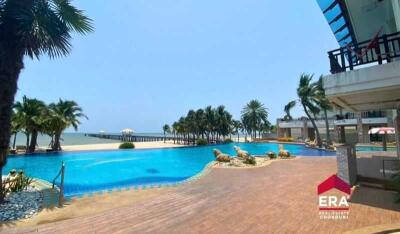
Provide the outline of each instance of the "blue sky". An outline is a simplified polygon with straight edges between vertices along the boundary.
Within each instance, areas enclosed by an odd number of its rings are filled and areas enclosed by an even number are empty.
[[[300,73],[329,74],[328,50],[335,49],[338,45],[316,2],[312,0],[303,1],[293,0],[280,1],[268,0],[122,0],[115,1],[103,0],[90,1],[76,0],[72,2],[94,20],[95,32],[86,36],[74,35],[72,52],[68,57],[52,60],[42,57],[39,62],[25,59],[25,67],[19,81],[19,89],[16,99],[20,100],[23,95],[39,98],[47,102],[56,101],[60,98],[75,100],[82,106],[89,119],[80,126],[80,132],[96,132],[102,129],[111,132],[130,127],[139,132],[160,132],[164,123],[170,124],[191,109],[201,108],[210,105],[224,105],[238,119],[242,108],[250,99],[257,99],[264,103],[269,110],[270,121],[275,122],[277,117],[283,116],[283,106],[291,100],[296,99],[296,89]],[[292,112],[294,116],[304,115],[299,107]]]

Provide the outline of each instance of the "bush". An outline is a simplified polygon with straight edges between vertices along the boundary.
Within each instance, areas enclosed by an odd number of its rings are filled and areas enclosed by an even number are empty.
[[[228,138],[224,140],[224,144],[234,143],[232,142],[234,141],[230,138]]]
[[[119,149],[134,149],[135,147],[135,145],[133,143],[129,142],[124,142],[120,144]]]
[[[273,159],[277,158],[277,154],[276,156],[275,152],[271,151],[267,153],[267,156],[271,159]]]
[[[251,156],[249,156],[245,158],[243,162],[243,163],[247,164],[256,165],[256,161],[255,157]]]
[[[200,138],[196,140],[196,144],[199,146],[203,146],[208,144],[207,140],[202,138]]]
[[[2,191],[4,196],[9,193],[16,192],[20,192],[26,190],[29,185],[33,182],[33,179],[26,176],[22,170],[16,172],[16,170],[11,170],[8,177],[4,180],[2,186],[3,186]]]

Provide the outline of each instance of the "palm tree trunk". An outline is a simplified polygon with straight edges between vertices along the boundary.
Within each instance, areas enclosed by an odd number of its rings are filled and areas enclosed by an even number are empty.
[[[164,130],[164,144],[166,141],[166,132]]]
[[[310,120],[313,126],[316,133],[317,143],[318,147],[322,148],[322,143],[319,131],[314,119],[312,118],[307,109],[305,105],[302,102],[303,108],[307,116]]]
[[[28,131],[26,134],[26,149],[30,148],[29,147],[30,138],[30,134]]]
[[[38,131],[37,130],[33,130],[31,137],[31,139],[28,151],[29,153],[33,153],[35,150],[37,142]]]
[[[56,133],[55,136],[53,147],[52,149],[55,151],[60,151],[62,150],[60,142],[61,134],[62,133]]]
[[[14,134],[13,145],[13,149],[17,148],[16,147],[16,138],[18,133],[17,132]]]
[[[237,137],[237,142],[239,142],[240,141],[239,136],[239,132],[238,130]]]
[[[325,120],[326,130],[326,140],[328,145],[331,145],[331,142],[329,130],[329,124],[327,115],[327,111],[328,110],[324,109]]]
[[[11,45],[3,44],[0,49],[2,52],[2,56],[0,59],[0,176],[1,178],[2,167],[6,165],[7,159],[7,153],[10,141],[11,131],[11,123],[12,107],[14,102],[14,98],[17,91],[17,83],[20,72],[23,67],[23,52],[15,48],[19,48],[15,45]],[[4,195],[2,189],[2,179],[0,179],[0,203],[4,202]],[[7,54],[7,58],[3,57]]]

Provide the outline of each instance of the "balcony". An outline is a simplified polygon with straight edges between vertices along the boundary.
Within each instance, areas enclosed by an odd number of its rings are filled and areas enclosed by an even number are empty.
[[[400,31],[392,34],[386,34],[382,36],[371,38],[373,39],[365,41],[355,44],[350,44],[346,46],[342,46],[341,48],[328,52],[330,63],[330,70],[332,74],[353,70],[357,67],[364,67],[370,65],[374,65],[386,63],[390,63],[400,57]]]
[[[389,34],[378,37],[374,37],[374,39],[356,44],[351,44],[347,46],[343,46],[339,49],[329,52],[331,68],[331,74],[323,77],[323,84],[326,94],[330,101],[336,105],[353,112],[357,112],[378,109],[378,110],[395,109],[400,107],[400,32]]]

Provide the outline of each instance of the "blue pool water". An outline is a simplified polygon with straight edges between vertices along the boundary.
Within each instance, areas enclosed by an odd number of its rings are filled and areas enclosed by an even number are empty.
[[[269,151],[273,151],[278,152],[278,144],[270,143],[238,143],[224,145],[197,147],[159,149],[137,150],[102,151],[80,152],[71,152],[48,154],[39,154],[23,156],[12,156],[8,157],[8,162],[3,172],[7,173],[12,169],[23,169],[28,176],[43,179],[51,182],[54,177],[59,171],[61,163],[64,162],[66,166],[65,173],[65,192],[66,196],[72,196],[90,192],[135,186],[157,186],[163,184],[170,184],[183,181],[201,172],[208,163],[215,159],[211,150],[218,148],[223,152],[231,155],[235,154],[233,146],[237,145],[255,155],[263,155]],[[334,156],[335,152],[330,152],[312,149],[308,149],[301,145],[286,144],[285,149],[298,156]]]
[[[357,146],[356,149],[358,151],[383,151],[383,147],[381,146]],[[389,147],[388,146],[387,151],[396,151],[396,148],[394,147]]]

